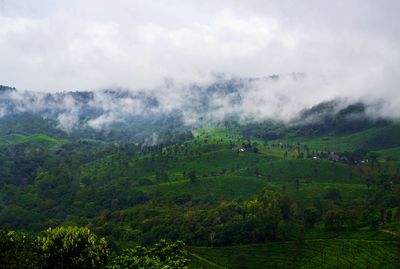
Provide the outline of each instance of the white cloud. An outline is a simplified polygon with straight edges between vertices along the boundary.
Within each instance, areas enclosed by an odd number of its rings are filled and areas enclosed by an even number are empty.
[[[174,81],[174,87],[156,90],[164,107],[170,109],[181,106],[188,91],[180,83],[191,81],[208,82],[216,72],[235,76],[250,77],[297,72],[307,73],[307,79],[300,82],[284,82],[277,85],[257,85],[246,93],[246,111],[256,115],[268,113],[287,119],[302,106],[309,106],[323,100],[340,96],[356,99],[361,98],[373,101],[380,98],[386,101],[385,111],[389,115],[395,113],[396,104],[400,102],[400,94],[398,89],[400,74],[400,22],[398,18],[399,2],[395,0],[375,1],[371,0],[329,1],[308,0],[297,2],[287,0],[275,1],[237,1],[233,0],[211,1],[172,0],[168,1],[89,0],[53,1],[4,0],[4,7],[0,15],[0,83],[27,89],[50,91],[119,87],[135,89],[146,88],[155,89],[167,77]],[[114,112],[92,124],[97,125],[121,117],[113,108],[109,108]],[[127,106],[130,113],[140,111],[140,105],[127,103],[109,104],[104,105]],[[223,105],[226,100],[215,100],[220,106],[220,111],[228,111],[234,108]],[[62,119],[68,122],[73,116]]]

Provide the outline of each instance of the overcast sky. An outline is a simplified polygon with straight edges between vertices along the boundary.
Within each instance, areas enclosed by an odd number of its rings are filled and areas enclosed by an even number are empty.
[[[207,81],[214,74],[224,73],[234,76],[252,77],[293,72],[305,72],[309,81],[302,86],[286,89],[286,93],[300,97],[312,95],[316,99],[327,99],[338,96],[366,97],[400,101],[399,81],[400,77],[400,0],[341,0],[331,1],[315,0],[291,1],[287,0],[271,1],[218,1],[166,0],[162,1],[104,0],[70,0],[66,1],[46,0],[0,0],[0,84],[10,85],[22,89],[49,91],[119,87],[135,89],[157,87],[166,77],[176,82]]]

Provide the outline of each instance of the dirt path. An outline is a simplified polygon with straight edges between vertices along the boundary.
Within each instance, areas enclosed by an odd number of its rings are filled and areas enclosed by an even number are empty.
[[[212,266],[216,268],[226,269],[226,267],[223,267],[205,258],[193,253],[189,252],[189,255],[194,257]]]
[[[396,232],[389,230],[385,229],[381,229],[380,231],[391,234],[392,235],[398,236],[399,234]]]

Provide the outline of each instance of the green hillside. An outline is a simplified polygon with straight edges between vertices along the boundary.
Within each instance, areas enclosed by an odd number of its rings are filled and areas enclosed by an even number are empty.
[[[264,268],[370,268],[382,268],[393,269],[398,268],[400,253],[400,249],[398,241],[361,240],[357,239],[317,239],[313,240],[306,240],[302,242],[275,242],[266,244],[222,247],[208,248],[194,247],[189,250],[196,255],[191,264],[191,268],[247,268],[251,269]]]
[[[390,158],[395,160],[398,161],[400,160],[400,147],[394,147],[392,148],[384,149],[376,151],[376,153],[380,156],[387,158]]]
[[[352,151],[362,148],[370,150],[384,149],[399,146],[400,142],[398,138],[400,135],[400,124],[394,124],[386,126],[370,128],[362,131],[345,135],[328,135],[312,138],[292,136],[292,138],[284,138],[277,140],[280,141],[296,142],[307,145],[310,149],[316,150],[333,151],[337,152]]]
[[[45,147],[51,147],[61,145],[68,143],[68,141],[66,140],[57,139],[44,134],[36,134],[38,135],[33,135],[26,137],[19,142],[20,143],[34,144],[35,145]]]
[[[298,179],[303,182],[311,181],[330,182],[362,182],[362,177],[350,167],[344,164],[328,161],[304,159],[298,160],[283,160],[269,161],[258,164],[249,169],[244,169],[236,174],[256,174],[272,180],[291,181]]]
[[[50,148],[50,147],[62,145],[68,143],[68,141],[63,139],[59,139],[43,134],[28,135],[15,134],[11,134],[9,135],[5,135],[0,137],[0,144],[7,145],[28,144],[35,145],[37,146]]]
[[[228,176],[220,176],[218,177],[211,177],[197,180],[196,182],[192,183],[188,181],[180,181],[168,183],[164,183],[152,186],[142,188],[142,190],[152,193],[157,193],[155,192],[163,193],[167,195],[180,194],[180,195],[185,194],[191,195],[194,200],[207,201],[225,199],[229,200],[236,199],[246,199],[254,197],[260,189],[262,189],[271,185],[265,180],[260,178],[250,177]]]
[[[19,143],[24,139],[27,137],[27,136],[19,134],[10,134],[8,135],[0,136],[0,144],[15,144]]]
[[[354,134],[309,139],[293,136],[277,140],[243,139],[238,128],[207,128],[194,131],[193,135],[178,142],[154,145],[129,143],[117,144],[88,139],[66,141],[42,134],[2,136],[0,151],[1,170],[0,221],[2,229],[15,229],[35,232],[59,225],[88,226],[98,235],[106,238],[117,254],[122,249],[136,245],[152,245],[162,238],[186,241],[192,259],[191,268],[370,268],[394,268],[397,252],[397,238],[391,235],[398,233],[400,227],[399,172],[398,148],[377,143],[376,137],[387,136],[392,127],[373,127]],[[374,147],[359,150],[367,144]],[[338,155],[332,159],[332,148]]]
[[[268,188],[279,191],[283,190],[291,196],[300,200],[308,204],[317,198],[322,198],[330,190],[334,189],[339,191],[342,198],[347,201],[365,196],[368,190],[366,185],[361,183],[325,182],[303,182],[297,183],[293,181],[270,181],[260,177],[230,176],[223,176],[200,179],[193,183],[187,180],[160,184],[139,188],[143,191],[153,194],[158,193],[162,193],[167,196],[180,195],[190,195],[194,200],[201,201],[210,201],[224,199],[232,200],[233,199],[247,199],[255,196],[262,188]]]

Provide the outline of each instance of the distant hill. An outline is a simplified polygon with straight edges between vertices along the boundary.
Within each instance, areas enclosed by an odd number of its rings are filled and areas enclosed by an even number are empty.
[[[45,134],[52,137],[67,139],[92,139],[118,142],[151,143],[162,143],[171,133],[180,133],[204,127],[240,127],[240,132],[245,138],[267,140],[280,139],[291,136],[313,138],[325,136],[344,136],[376,128],[391,126],[398,131],[390,120],[368,114],[372,106],[361,102],[353,103],[339,99],[323,102],[312,107],[304,109],[288,122],[275,117],[263,119],[256,116],[242,116],[242,109],[246,108],[244,96],[255,83],[277,83],[286,77],[281,75],[273,75],[259,78],[230,78],[218,77],[212,82],[202,85],[194,83],[181,90],[185,93],[181,96],[170,96],[166,97],[154,90],[144,90],[132,91],[124,89],[109,89],[97,91],[75,91],[51,93],[20,91],[8,86],[0,86],[0,135],[20,134],[24,135]],[[376,137],[369,137],[364,145],[374,149],[386,148],[396,142],[393,136],[381,134]],[[289,74],[289,79],[296,80],[303,78],[304,74]],[[168,88],[160,91],[168,92]]]
[[[15,91],[16,89],[16,88],[8,86],[2,85],[0,85],[0,92],[9,91]]]
[[[267,140],[281,139],[287,137],[302,137],[315,138],[323,136],[343,136],[358,133],[373,128],[382,128],[387,127],[396,133],[400,126],[391,120],[379,117],[375,118],[371,117],[367,112],[368,107],[365,103],[358,102],[345,105],[339,100],[333,100],[321,103],[308,109],[301,111],[297,117],[286,123],[281,121],[271,120],[246,124],[241,128],[242,135],[248,138],[257,138]],[[392,138],[389,142],[383,142],[390,140],[370,137],[366,144],[374,145],[386,143],[395,143]]]

